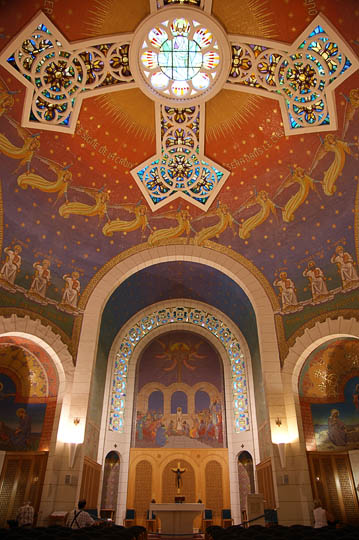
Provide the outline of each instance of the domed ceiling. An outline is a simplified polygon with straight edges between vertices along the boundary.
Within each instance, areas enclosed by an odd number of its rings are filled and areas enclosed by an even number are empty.
[[[359,7],[356,0],[297,1],[293,0],[190,0],[186,1],[152,0],[98,0],[19,2],[0,3],[0,173],[2,196],[0,302],[4,316],[14,312],[43,318],[57,329],[75,353],[83,311],[99,275],[127,253],[140,252],[162,244],[185,243],[208,247],[241,261],[260,279],[272,301],[282,356],[306,323],[333,314],[354,317],[359,309],[357,264],[359,253],[358,128],[359,85],[358,64],[359,40]],[[201,55],[201,66],[185,62],[197,75],[174,76],[175,90],[161,76],[169,69],[163,58],[165,41],[171,43],[173,63],[185,61],[176,52],[186,42]],[[165,85],[171,95],[151,100],[139,77]],[[152,280],[147,276],[133,294],[142,307]],[[157,37],[144,39],[139,29],[146,27],[150,15]],[[181,286],[191,281],[190,267],[185,265]],[[143,65],[142,75],[130,73],[136,62]],[[210,89],[218,74],[221,84],[212,95]],[[228,313],[226,302],[216,307]]]

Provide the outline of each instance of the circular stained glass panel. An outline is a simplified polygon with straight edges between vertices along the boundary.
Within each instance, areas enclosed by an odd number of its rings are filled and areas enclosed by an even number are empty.
[[[230,47],[223,30],[214,19],[199,10],[182,7],[167,9],[163,12],[159,12],[147,19],[137,30],[131,46],[131,71],[142,90],[153,99],[163,102],[176,102],[188,105],[210,97],[219,91],[226,78],[229,67],[230,53]]]

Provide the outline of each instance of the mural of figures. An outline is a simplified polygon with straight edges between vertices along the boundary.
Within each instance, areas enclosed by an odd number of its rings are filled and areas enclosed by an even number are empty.
[[[22,250],[21,245],[16,245],[12,248],[7,246],[4,250],[6,257],[5,263],[3,265],[0,272],[0,282],[2,282],[12,289],[15,282],[16,275],[20,271],[21,265],[22,260],[20,254]]]
[[[351,255],[347,252],[345,252],[343,246],[338,245],[336,249],[334,254],[331,259],[331,262],[337,264],[338,269],[342,282],[343,292],[354,289],[359,287],[359,277],[355,268],[355,264],[353,259]]]
[[[309,279],[312,294],[312,298],[313,304],[324,302],[334,297],[329,293],[326,284],[326,278],[321,268],[317,267],[315,262],[313,260],[308,263],[306,270],[304,270],[303,275]]]
[[[359,448],[359,340],[352,338],[341,338],[331,340],[313,351],[303,366],[300,377],[299,391],[304,427],[308,450],[330,451]]]
[[[46,404],[42,403],[21,403],[16,401],[16,386],[13,380],[8,376],[0,372],[0,397],[1,401],[0,416],[0,451],[32,451],[38,449],[46,408]]]
[[[190,332],[170,332],[153,341],[143,353],[138,370],[136,385],[137,389],[136,414],[133,430],[132,445],[136,447],[145,448],[161,447],[172,448],[219,448],[225,446],[223,407],[224,402],[222,369],[217,354],[207,342]]]

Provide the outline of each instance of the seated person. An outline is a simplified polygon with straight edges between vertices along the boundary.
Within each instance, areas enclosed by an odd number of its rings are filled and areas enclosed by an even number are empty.
[[[68,514],[66,522],[66,526],[73,529],[78,529],[92,526],[95,522],[88,512],[87,513],[84,509],[86,505],[86,500],[80,500],[78,504],[78,509],[79,510],[75,509]]]

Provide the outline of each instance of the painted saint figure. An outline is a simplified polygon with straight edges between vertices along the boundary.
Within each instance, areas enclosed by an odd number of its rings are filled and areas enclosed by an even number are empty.
[[[351,290],[359,287],[359,277],[355,268],[355,263],[351,255],[347,252],[345,252],[343,246],[339,245],[336,247],[335,254],[331,258],[331,262],[337,264],[338,269],[342,282],[343,291]]]
[[[16,449],[23,450],[27,449],[30,445],[31,441],[30,442],[31,432],[31,417],[29,416],[24,408],[19,408],[16,412],[18,419],[18,426],[15,431],[13,435],[13,443]]]
[[[345,424],[339,419],[339,411],[336,409],[332,409],[330,417],[328,419],[328,438],[334,445],[339,446],[345,446],[347,441],[347,437],[346,428]]]
[[[50,282],[50,278],[51,274],[49,269],[50,265],[50,261],[48,259],[44,259],[41,263],[38,261],[33,264],[35,271],[34,277],[27,295],[35,299],[41,300],[45,299],[47,287]]]
[[[6,282],[11,285],[14,285],[15,279],[17,274],[20,270],[22,260],[20,254],[22,250],[21,245],[15,245],[13,248],[7,247],[4,250],[6,257],[5,263],[3,265],[0,272],[0,279]]]
[[[310,283],[312,295],[313,303],[319,303],[324,302],[333,298],[333,296],[329,293],[325,282],[326,280],[323,272],[320,268],[316,266],[315,262],[312,259],[308,264],[307,268],[303,271],[303,276],[308,278]]]
[[[65,282],[65,287],[63,291],[63,294],[60,305],[65,306],[71,309],[76,309],[77,307],[78,298],[80,293],[80,283],[78,279],[79,277],[79,273],[75,271],[71,274],[66,274],[62,277]]]
[[[282,306],[282,311],[285,312],[296,311],[304,308],[298,304],[294,282],[287,277],[287,272],[284,271],[280,273],[279,278],[274,281],[273,285],[279,288],[279,293],[281,298]]]

